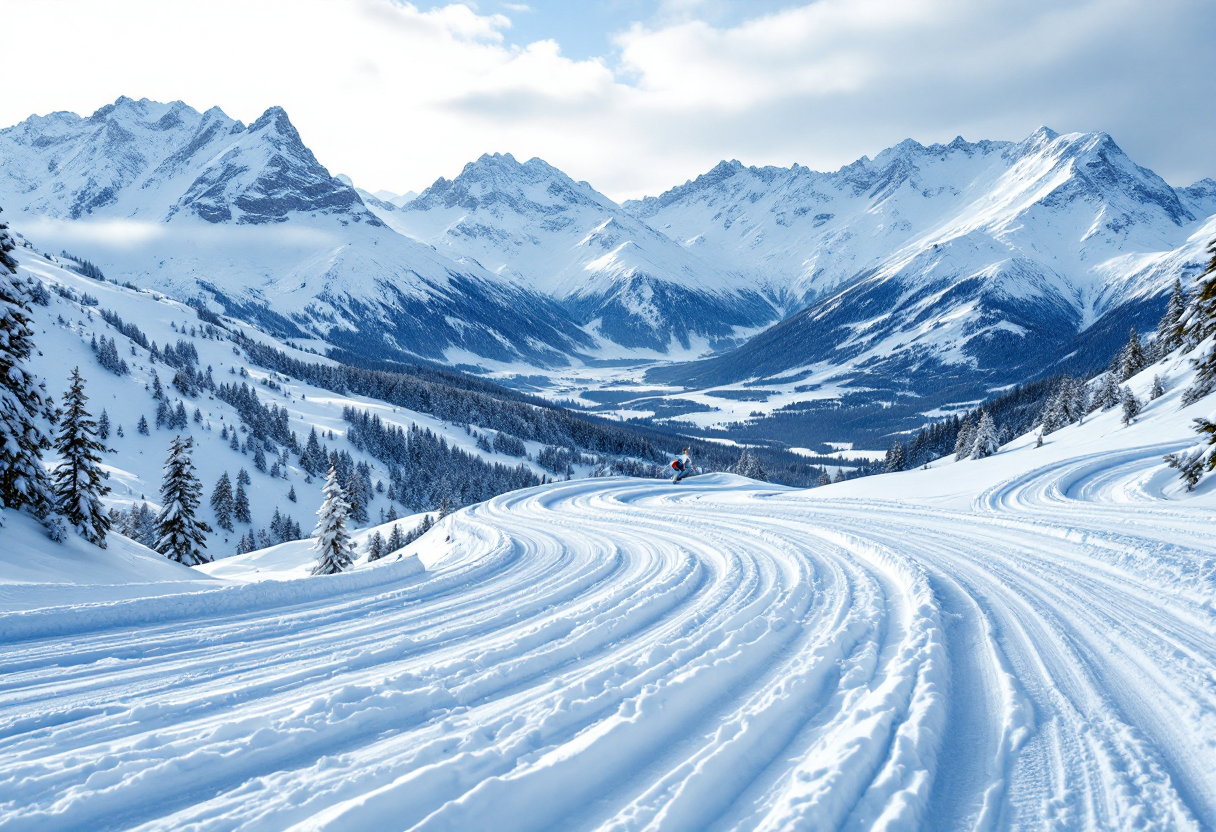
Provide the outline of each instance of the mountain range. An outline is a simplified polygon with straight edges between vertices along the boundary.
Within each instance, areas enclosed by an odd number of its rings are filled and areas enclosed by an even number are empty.
[[[722,162],[704,175],[657,196],[620,204],[536,158],[521,163],[509,154],[487,154],[414,196],[362,190],[320,165],[281,108],[272,107],[248,127],[219,111],[123,98],[85,118],[68,112],[35,117],[0,132],[0,203],[15,226],[42,247],[65,248],[98,264],[107,274],[219,309],[306,344],[379,359],[425,358],[475,368],[586,366],[603,359],[650,361],[648,380],[675,389],[778,388],[815,399],[913,403],[920,413],[1053,371],[1099,366],[1127,336],[1127,327],[1152,325],[1173,280],[1201,269],[1206,244],[1216,233],[1216,181],[1175,188],[1133,161],[1104,133],[1057,134],[1043,127],[1020,142],[963,141],[926,146],[910,140],[831,172]]]

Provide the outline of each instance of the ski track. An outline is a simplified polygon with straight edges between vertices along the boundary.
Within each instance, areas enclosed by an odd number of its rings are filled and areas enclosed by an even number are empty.
[[[575,481],[509,494],[451,516],[433,534],[451,535],[455,553],[426,571],[368,585],[333,583],[335,594],[213,614],[197,604],[177,620],[148,622],[133,605],[63,610],[47,619],[47,633],[0,645],[0,829],[75,829],[759,830],[962,829],[1216,829],[1216,571],[1215,512],[1165,501],[1157,463],[1172,446],[1154,445],[1069,460],[1011,478],[960,512],[889,500],[833,499],[715,474],[675,485],[628,479]]]

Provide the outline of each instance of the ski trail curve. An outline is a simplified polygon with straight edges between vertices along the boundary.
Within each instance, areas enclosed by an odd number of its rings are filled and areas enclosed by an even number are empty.
[[[1210,535],[1215,513],[1163,501],[1152,469],[1164,451],[1156,446],[1072,460],[1012,478],[959,512],[888,500],[837,499],[711,474],[675,485],[628,479],[574,481],[506,495],[448,517],[434,534],[451,535],[452,554],[428,570],[320,585],[308,599],[254,598],[210,613],[206,593],[189,596],[173,620],[149,621],[136,604],[68,610],[8,623],[21,637],[0,645],[0,829],[328,829],[507,830],[1216,829],[1216,545]]]

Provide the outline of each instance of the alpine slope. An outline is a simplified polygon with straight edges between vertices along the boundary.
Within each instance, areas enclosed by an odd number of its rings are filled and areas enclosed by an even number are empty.
[[[1112,410],[1049,435],[1041,448],[1024,435],[993,456],[800,491],[720,473],[678,483],[624,478],[575,480],[512,493],[452,514],[405,552],[333,577],[306,578],[307,540],[210,564],[210,578],[150,597],[34,608],[0,614],[0,829],[783,830],[1216,829],[1216,497],[1209,481],[1184,494],[1161,454],[1195,443],[1189,420],[1212,409],[1211,399],[1180,408],[1188,364],[1178,358],[1151,367],[1131,382],[1143,397],[1153,373],[1165,375],[1168,390],[1126,428]]]

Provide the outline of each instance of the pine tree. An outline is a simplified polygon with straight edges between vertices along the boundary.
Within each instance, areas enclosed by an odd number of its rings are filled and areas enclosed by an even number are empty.
[[[1122,410],[1122,423],[1126,426],[1133,422],[1140,412],[1141,406],[1139,401],[1130,388],[1124,387],[1121,394]]]
[[[888,473],[896,472],[905,470],[906,465],[904,449],[902,444],[897,440],[892,443],[887,453],[884,463],[884,471]]]
[[[237,482],[245,485],[251,485],[251,477],[247,470],[242,467],[238,470]]]
[[[958,433],[954,449],[956,461],[969,457],[971,453],[975,434],[975,427],[969,417],[963,420]]]
[[[1119,354],[1119,382],[1125,382],[1141,371],[1147,362],[1137,333],[1134,327],[1130,330],[1129,340]]]
[[[1155,400],[1159,398],[1164,394],[1165,390],[1163,382],[1159,375],[1154,375],[1150,392],[1150,399]]]
[[[345,525],[349,507],[335,469],[331,465],[323,491],[327,497],[317,513],[319,518],[314,534],[318,556],[316,565],[312,571],[313,575],[335,574],[344,570],[353,563],[354,547]]]
[[[1100,406],[1104,411],[1112,409],[1121,403],[1121,393],[1118,380],[1113,372],[1107,372],[1103,376],[1099,387],[1095,394],[1092,406]]]
[[[312,427],[305,448],[300,457],[300,468],[312,475],[318,474],[324,464],[324,455],[322,451],[315,427]]]
[[[210,561],[205,553],[206,543],[205,534],[211,531],[210,527],[195,516],[202,496],[202,486],[197,478],[191,456],[193,438],[178,435],[170,442],[170,454],[165,464],[161,493],[163,507],[157,518],[157,550],[172,560],[191,566]]]
[[[1083,379],[1076,379],[1071,382],[1067,408],[1071,421],[1079,423],[1083,422],[1085,415],[1089,412],[1090,404],[1089,386]]]
[[[970,459],[981,459],[995,454],[999,449],[998,433],[996,425],[989,413],[985,410],[981,417],[974,439]]]
[[[104,549],[106,535],[110,527],[110,521],[101,500],[111,489],[103,483],[108,477],[99,467],[105,446],[96,439],[97,427],[84,407],[88,399],[84,392],[84,382],[77,367],[72,372],[69,389],[64,399],[60,431],[55,447],[62,460],[53,476],[56,511],[86,540]]]
[[[141,434],[147,436],[150,432],[148,423],[145,416],[141,415],[141,416],[137,425],[137,431]]]
[[[254,453],[254,467],[261,472],[265,473],[267,470],[267,463],[265,454],[262,446],[260,443],[255,446]]]
[[[383,537],[379,531],[375,531],[367,543],[367,558],[368,562],[376,561],[384,556],[385,552],[385,542]]]
[[[293,503],[297,502],[297,497],[293,484],[290,488],[287,497]]]
[[[767,481],[767,473],[763,468],[758,459],[745,448],[742,452],[739,459],[734,467],[734,473],[754,480],[763,481]]]
[[[831,484],[831,478],[826,469],[820,473],[818,480],[818,485],[821,486]]]
[[[1180,321],[1180,332],[1185,346],[1192,349],[1209,336],[1216,328],[1216,240],[1207,247],[1211,258],[1204,272],[1199,276],[1197,290],[1192,297]],[[1211,373],[1216,373],[1216,358],[1210,353],[1198,361],[1202,373],[1205,368]]]
[[[252,523],[250,504],[245,488],[245,484],[238,474],[238,481],[233,498],[232,516],[236,522],[245,523]]]
[[[50,442],[38,423],[41,418],[53,424],[55,419],[53,405],[43,382],[25,367],[33,351],[33,333],[27,286],[16,279],[17,263],[10,253],[16,248],[4,222],[0,222],[0,507],[26,510],[43,518],[51,508],[51,485],[41,462],[41,451]]]
[[[847,479],[846,478],[843,468],[839,468],[833,480],[834,483],[843,482]]]
[[[1041,428],[1044,435],[1052,433],[1067,425],[1070,421],[1066,405],[1066,395],[1063,388],[1051,396],[1044,407],[1041,417]]]
[[[1181,345],[1182,341],[1181,321],[1186,310],[1186,297],[1182,287],[1180,279],[1176,279],[1164,313],[1157,326],[1157,336],[1154,346],[1154,354],[1157,359],[1163,358]]]
[[[104,408],[99,417],[97,425],[98,437],[104,441],[108,439],[110,431],[110,421],[107,413]]]
[[[210,503],[220,528],[230,532],[233,530],[234,497],[229,476],[225,470],[221,475],[214,488],[210,499]]]
[[[386,545],[384,554],[390,554],[402,548],[406,545],[405,536],[398,524],[393,525]]]

